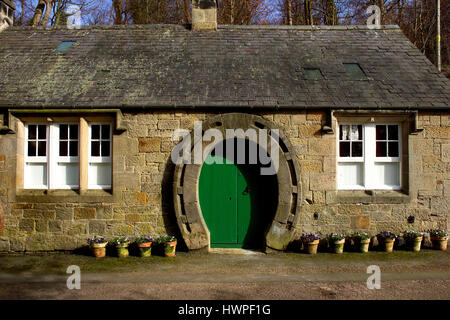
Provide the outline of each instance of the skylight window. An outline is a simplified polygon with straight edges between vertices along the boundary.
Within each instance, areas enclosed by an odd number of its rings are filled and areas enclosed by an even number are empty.
[[[61,42],[55,50],[54,52],[55,54],[64,53],[76,42],[74,41],[63,41],[65,42]]]
[[[351,80],[366,80],[368,79],[366,75],[362,69],[359,64],[355,63],[344,63],[344,66],[346,70],[347,75],[349,76]]]
[[[324,78],[322,73],[319,68],[304,68],[304,70],[305,78],[308,80],[321,80]]]

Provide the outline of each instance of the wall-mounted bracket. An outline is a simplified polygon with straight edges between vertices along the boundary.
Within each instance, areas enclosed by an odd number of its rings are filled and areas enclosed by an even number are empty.
[[[417,111],[412,111],[411,116],[411,134],[417,134],[423,131],[424,129],[419,123],[419,115],[418,117],[419,112],[416,110]]]
[[[333,110],[330,109],[326,111],[326,117],[325,121],[322,126],[322,132],[324,132],[326,134],[334,134],[332,122],[333,116]]]

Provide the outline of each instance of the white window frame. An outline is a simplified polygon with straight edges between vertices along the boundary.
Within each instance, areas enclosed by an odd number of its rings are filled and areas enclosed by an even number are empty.
[[[401,123],[396,122],[388,123],[383,122],[365,123],[354,122],[352,123],[346,122],[338,123],[337,128],[337,165],[339,169],[339,163],[363,163],[363,185],[350,185],[344,186],[340,184],[339,177],[337,175],[337,184],[338,190],[402,190],[402,128]],[[363,143],[363,157],[340,157],[340,125],[362,125]],[[376,157],[376,125],[398,125],[398,147],[399,157]],[[399,185],[392,186],[388,185],[378,185],[374,182],[377,181],[374,170],[376,163],[398,163],[399,169],[398,177]]]
[[[80,159],[80,128],[79,123],[69,122],[61,122],[50,126],[54,126],[54,132],[55,136],[54,138],[56,142],[50,145],[52,152],[50,153],[55,160],[57,166],[60,163],[78,163],[78,171],[80,167],[79,165]],[[60,125],[76,125],[78,129],[78,156],[70,156],[69,149],[70,151],[70,141],[75,141],[68,136],[68,137],[68,156],[59,156],[60,136]],[[57,170],[51,170],[50,173],[53,174],[51,181],[52,181],[52,189],[79,189],[79,173],[78,176],[78,185],[64,185],[58,184],[57,174]],[[71,133],[68,131],[68,135]]]
[[[89,130],[88,128],[89,133],[88,138],[88,167],[93,163],[109,163],[111,166],[111,182],[112,180],[112,151],[113,153],[112,146],[112,124],[108,122],[93,122],[88,124]],[[108,157],[101,157],[101,141],[104,141],[101,136],[101,128],[100,131],[100,156],[92,156],[91,144],[92,140],[92,125],[110,125],[109,140],[109,144],[110,152]],[[88,177],[88,189],[111,189],[113,185],[105,185],[91,184]]]
[[[49,185],[49,167],[48,163],[50,139],[49,128],[48,123],[37,122],[35,123],[25,124],[24,137],[24,167],[23,169],[25,174],[24,177],[24,187],[27,189],[48,189]],[[46,156],[38,156],[38,145],[36,145],[36,156],[28,156],[28,152],[29,132],[29,126],[32,125],[39,126],[44,125],[46,129]],[[41,164],[45,164],[47,168],[47,175],[46,179],[47,183],[46,185],[35,185],[29,183],[29,178],[26,174],[27,170],[27,163]],[[38,131],[36,134],[36,140],[31,141],[39,141],[38,136]]]
[[[57,168],[59,163],[79,163],[79,153],[80,129],[78,123],[69,122],[53,123],[31,122],[26,124],[24,132],[25,136],[24,141],[24,172],[27,172],[26,169],[28,163],[36,163],[45,164],[47,168],[47,178],[46,176],[47,184],[45,185],[36,185],[30,184],[27,175],[24,176],[24,189],[79,189],[79,180],[77,185],[65,185],[58,183],[58,177]],[[77,125],[78,129],[78,156],[71,156],[59,157],[59,126],[64,124],[71,125]],[[28,141],[29,143],[28,134],[30,125],[44,125],[46,128],[46,156],[28,156]]]

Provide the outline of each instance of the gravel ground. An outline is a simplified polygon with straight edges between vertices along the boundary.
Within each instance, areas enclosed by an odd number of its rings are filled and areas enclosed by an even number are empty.
[[[0,256],[0,299],[146,299],[211,300],[234,299],[239,300],[256,299],[267,300],[350,299],[354,300],[379,299],[400,300],[433,299],[450,300],[450,253],[426,250],[419,253],[401,252],[391,254],[376,252],[367,254],[347,253],[343,255],[323,254],[312,256],[293,253],[270,255],[235,255],[180,253],[174,258],[151,257],[145,259],[134,257],[119,259],[112,257],[97,259],[85,256],[69,255]],[[67,277],[66,268],[70,265],[79,265],[81,270],[81,290],[68,290],[66,284]],[[366,268],[370,265],[378,265],[381,270],[381,289],[369,290],[366,284],[369,275]]]

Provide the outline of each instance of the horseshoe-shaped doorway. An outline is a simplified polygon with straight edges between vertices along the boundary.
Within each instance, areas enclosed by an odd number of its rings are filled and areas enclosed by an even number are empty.
[[[277,250],[285,250],[292,238],[295,227],[298,222],[302,195],[298,165],[290,143],[283,133],[271,122],[257,115],[238,113],[230,113],[211,117],[202,123],[202,137],[195,137],[192,130],[190,150],[192,151],[201,144],[202,151],[212,144],[203,135],[210,129],[216,129],[222,134],[223,140],[215,141],[206,162],[195,163],[193,151],[190,163],[180,163],[175,166],[173,192],[175,214],[181,234],[189,250],[206,249],[213,247],[251,247],[265,251],[269,248]],[[225,162],[230,161],[231,163],[210,166],[211,157],[216,157],[215,151],[220,144],[226,144],[227,129],[247,131],[252,128],[257,132],[265,129],[268,137],[266,145],[260,146],[259,140],[246,136],[247,144],[256,143],[265,150],[271,159],[278,155],[278,164],[273,176],[254,180],[254,168],[249,170],[249,166],[237,164],[228,155],[224,156]],[[263,182],[270,184],[263,191],[253,192],[250,196],[251,200],[245,199],[247,186],[251,189]],[[263,218],[254,216],[266,203],[273,204],[273,208],[269,208]],[[259,205],[257,197],[264,197],[264,194],[277,194],[271,203],[262,199]],[[252,203],[246,214],[242,214],[241,202]],[[239,184],[239,173],[247,178]],[[215,186],[211,183],[219,178],[221,184]],[[236,190],[232,185],[236,174]],[[213,213],[214,207],[218,208],[217,213]],[[227,183],[231,185],[226,187],[222,184]],[[240,214],[233,214],[240,209]],[[222,209],[228,205],[228,210]]]

